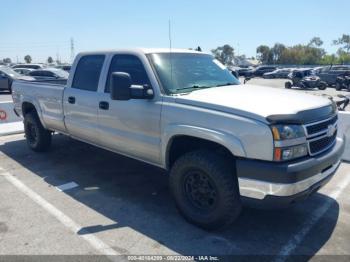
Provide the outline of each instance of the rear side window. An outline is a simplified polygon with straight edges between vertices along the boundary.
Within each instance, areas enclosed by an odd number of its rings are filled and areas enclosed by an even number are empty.
[[[42,71],[33,71],[28,74],[31,76],[43,76]]]
[[[124,72],[130,74],[132,82],[132,85],[150,85],[150,82],[144,67],[140,59],[137,57],[133,55],[115,55],[112,60],[110,66],[106,83],[105,92],[109,93],[110,88],[110,84],[111,74],[115,72]]]
[[[85,56],[80,59],[78,63],[77,67],[75,71],[72,87],[73,88],[91,91],[97,91],[98,87],[98,84],[101,72],[105,57],[104,55],[88,55],[90,56]]]
[[[52,72],[48,71],[42,71],[42,76],[49,77],[54,77],[54,74]]]

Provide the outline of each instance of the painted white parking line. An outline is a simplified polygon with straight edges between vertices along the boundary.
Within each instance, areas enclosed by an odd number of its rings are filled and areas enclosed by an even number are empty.
[[[68,190],[78,187],[79,185],[73,181],[74,182],[68,182],[70,183],[63,184],[54,188],[58,189],[57,190],[62,192]]]
[[[295,250],[311,230],[314,226],[326,213],[331,207],[333,203],[332,199],[327,199],[322,206],[317,209],[313,212],[311,217],[303,224],[302,229],[289,240],[286,245],[282,247],[275,261],[281,262],[287,260],[289,255]],[[337,200],[343,191],[350,183],[350,174],[346,174],[346,177],[339,183],[334,191],[326,195],[335,200]]]
[[[66,227],[76,234],[82,227],[77,223],[43,198],[24,184],[14,176],[7,172],[1,173],[1,177],[2,176],[19,190],[26,195],[36,203],[39,205],[52,215]],[[94,235],[90,234],[85,234],[83,235],[76,235],[78,236],[86,241],[95,249],[100,253],[107,256],[111,256],[122,255],[116,251],[107,244],[100,239]],[[108,257],[113,261],[115,260],[111,257]],[[0,170],[4,170],[1,167]]]

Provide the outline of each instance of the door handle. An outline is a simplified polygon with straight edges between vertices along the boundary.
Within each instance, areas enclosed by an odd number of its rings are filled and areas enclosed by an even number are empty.
[[[99,104],[99,108],[103,110],[108,110],[109,108],[109,103],[105,101],[101,101]]]
[[[76,97],[70,97],[72,96],[68,97],[68,102],[71,104],[75,104],[76,99],[74,98]]]

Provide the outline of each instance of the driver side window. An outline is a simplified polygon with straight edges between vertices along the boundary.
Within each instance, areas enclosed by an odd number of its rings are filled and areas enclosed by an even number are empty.
[[[112,60],[110,66],[106,83],[105,92],[105,93],[109,93],[110,91],[110,84],[111,74],[115,72],[124,72],[129,74],[131,78],[132,82],[132,85],[150,85],[150,82],[145,69],[140,59],[137,57],[133,55],[115,55]]]

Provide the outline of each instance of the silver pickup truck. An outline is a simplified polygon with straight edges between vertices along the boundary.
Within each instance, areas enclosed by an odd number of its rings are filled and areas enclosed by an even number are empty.
[[[344,148],[344,139],[337,131],[337,109],[331,100],[293,91],[241,84],[223,65],[208,54],[185,50],[153,49],[127,49],[114,51],[82,53],[77,56],[71,70],[67,85],[18,81],[13,83],[13,98],[17,114],[24,117],[25,133],[28,145],[33,151],[44,151],[48,149],[54,132],[61,133],[90,144],[158,166],[168,171],[170,187],[178,208],[187,220],[203,228],[212,229],[228,225],[236,219],[245,203],[262,207],[277,207],[286,206],[307,197],[329,181],[338,168]]]

